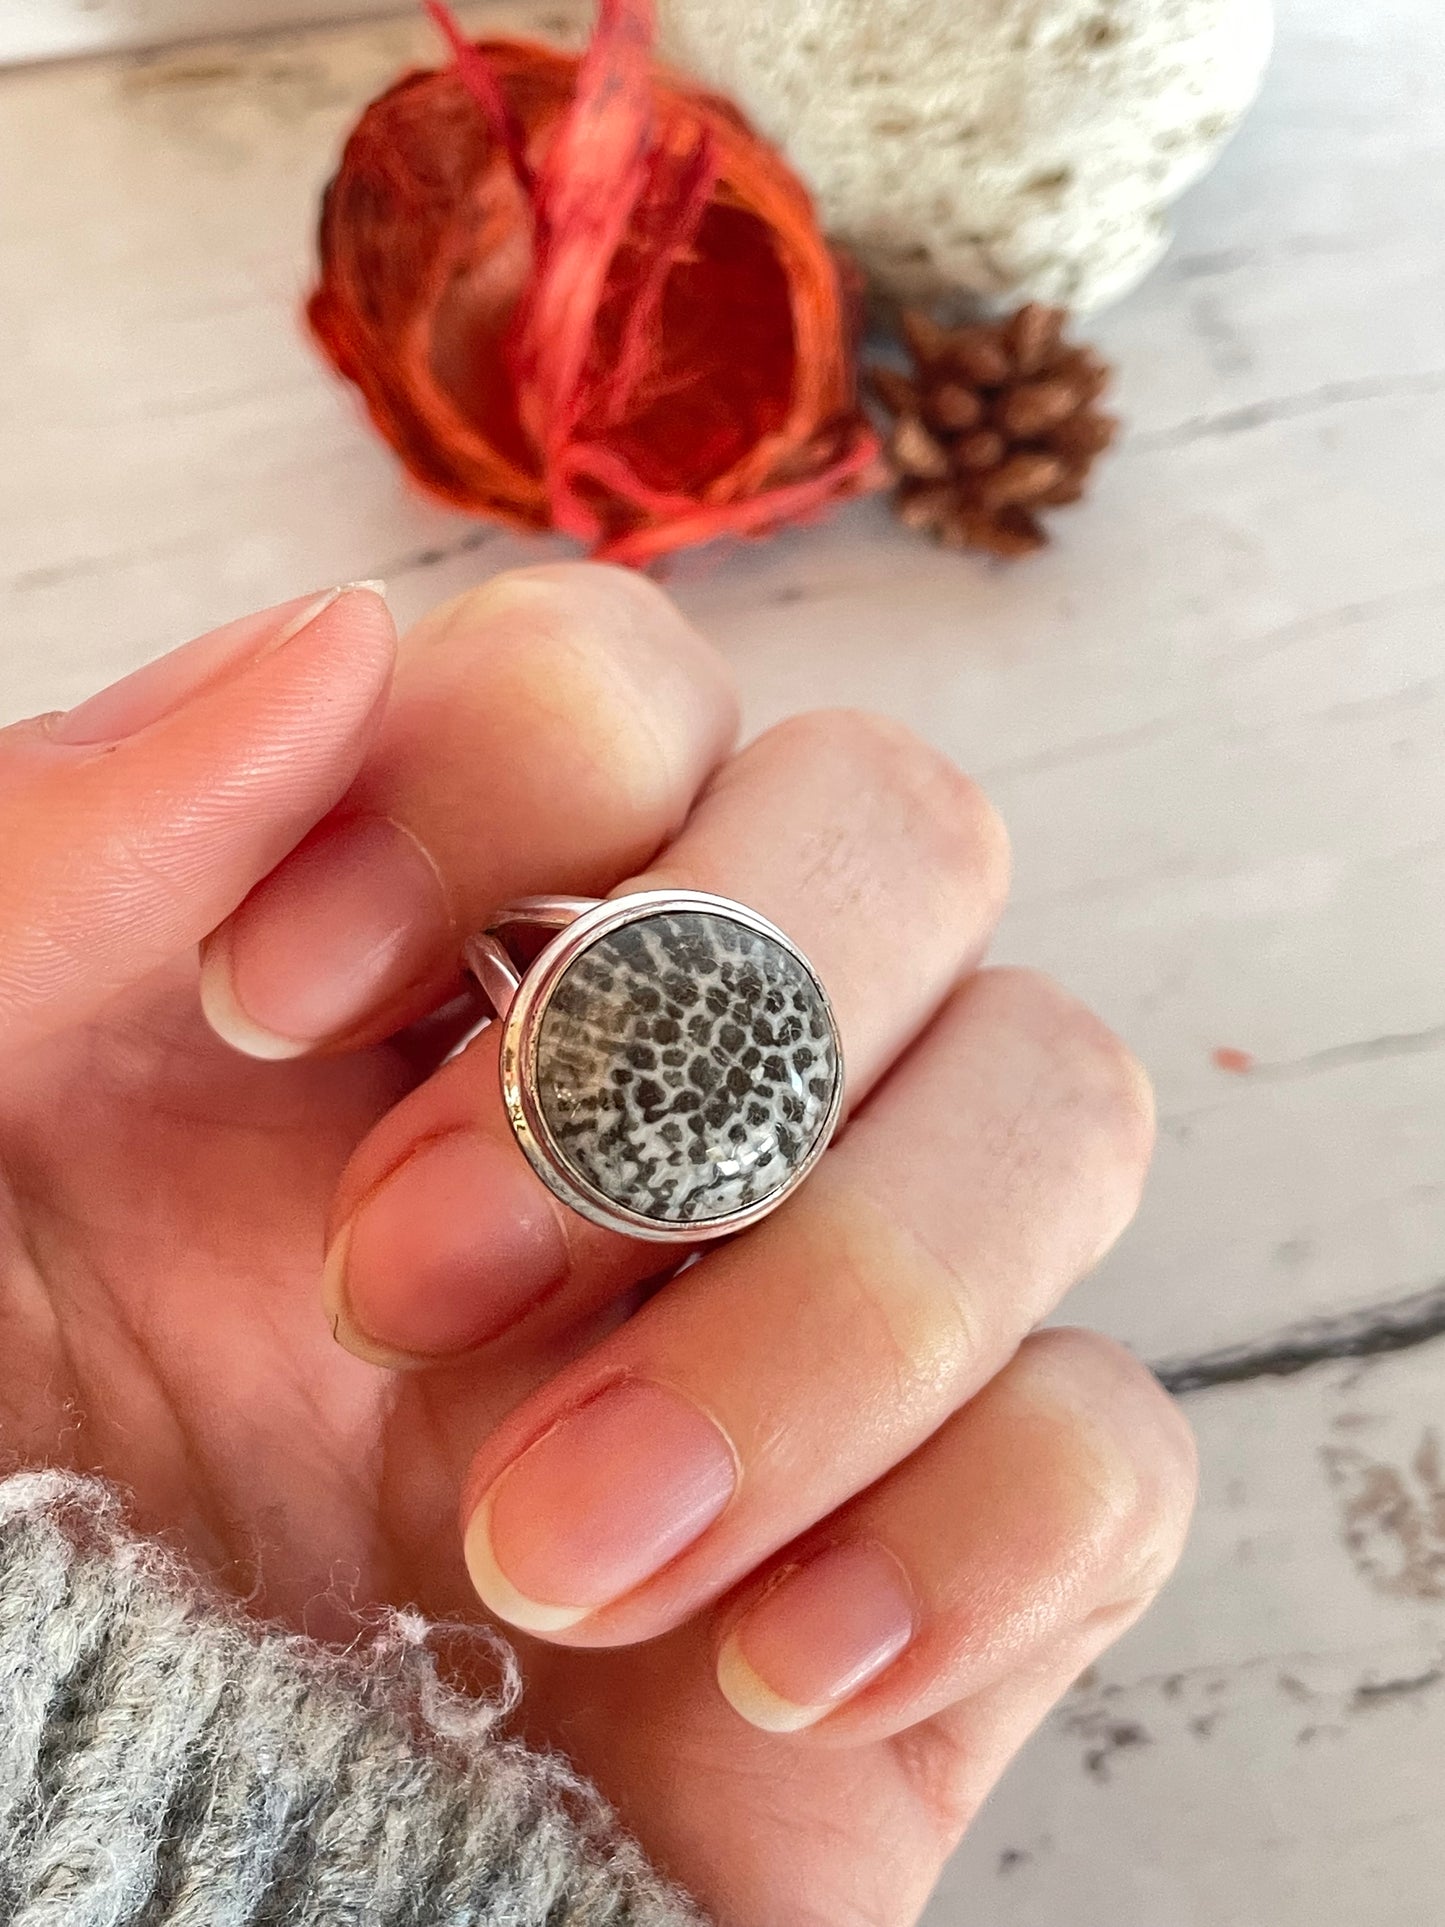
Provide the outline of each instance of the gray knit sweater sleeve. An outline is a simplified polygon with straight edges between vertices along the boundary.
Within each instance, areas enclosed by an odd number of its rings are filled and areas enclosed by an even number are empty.
[[[364,1650],[346,1656],[250,1623],[207,1596],[158,1548],[128,1535],[107,1488],[53,1472],[0,1479],[0,1921],[14,1927],[466,1927],[698,1927],[698,1915],[652,1871],[591,1790],[561,1761],[532,1753],[499,1732],[516,1684],[485,1705],[456,1697],[437,1681],[421,1622],[395,1617]]]

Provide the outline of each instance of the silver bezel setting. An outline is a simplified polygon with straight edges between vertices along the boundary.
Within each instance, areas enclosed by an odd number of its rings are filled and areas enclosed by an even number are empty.
[[[739,1232],[771,1213],[802,1184],[824,1151],[837,1126],[843,1100],[844,1074],[841,1037],[827,992],[805,954],[769,920],[734,900],[702,892],[657,890],[597,902],[573,911],[574,899],[536,899],[532,921],[546,925],[566,914],[569,919],[520,977],[502,1016],[500,1072],[503,1099],[516,1139],[539,1177],[558,1198],[592,1223],[630,1236],[655,1242],[696,1244]],[[696,1223],[671,1223],[645,1216],[617,1203],[580,1176],[554,1141],[537,1098],[535,1061],[540,1032],[553,992],[574,961],[594,943],[626,925],[660,915],[690,913],[708,914],[736,923],[782,947],[801,965],[814,985],[832,1032],[835,1061],[834,1085],[829,1106],[808,1153],[782,1186],[768,1197],[726,1215]],[[533,904],[518,905],[506,920],[520,926]],[[495,941],[489,941],[487,956],[496,958]]]

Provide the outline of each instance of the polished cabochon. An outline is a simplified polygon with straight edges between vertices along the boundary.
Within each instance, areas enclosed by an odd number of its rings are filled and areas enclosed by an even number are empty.
[[[838,1120],[843,1084],[842,1046],[826,992],[807,961],[782,932],[747,907],[703,893],[649,892],[592,905],[553,938],[524,976],[507,1016],[501,1062],[504,1099],[522,1148],[548,1187],[583,1215],[638,1237],[693,1241],[739,1229],[776,1207],[819,1157]]]

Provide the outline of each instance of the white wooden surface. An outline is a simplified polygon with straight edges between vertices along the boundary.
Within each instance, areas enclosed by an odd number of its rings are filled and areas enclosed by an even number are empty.
[[[1051,969],[1097,1003],[1151,1063],[1164,1115],[1158,1172],[1138,1230],[1069,1306],[1182,1375],[1240,1381],[1186,1393],[1205,1448],[1205,1504],[1183,1573],[1157,1611],[1076,1692],[1015,1769],[947,1875],[933,1927],[1423,1927],[1445,1911],[1439,1765],[1445,1734],[1445,1344],[1428,1342],[1445,1320],[1445,661],[1445,158],[1437,0],[1288,0],[1268,95],[1219,170],[1183,207],[1176,252],[1152,282],[1093,331],[1120,364],[1131,437],[1049,555],[1012,570],[940,554],[896,529],[876,503],[753,552],[688,561],[673,586],[739,665],[753,724],[819,701],[869,703],[912,721],[986,778],[1015,829],[1019,884],[1000,950]],[[24,69],[0,76],[0,712],[58,706],[209,621],[314,584],[382,574],[403,617],[536,548],[418,503],[304,345],[295,323],[316,196],[350,117],[428,37],[407,19]],[[268,19],[263,0],[168,9],[168,30],[237,18]],[[6,14],[4,51],[44,51],[39,29],[80,7],[29,0],[30,46]],[[1221,1044],[1254,1054],[1251,1074],[1227,1076],[1211,1060]],[[580,0],[512,12],[565,28]],[[1392,1344],[1373,1362],[1332,1355]]]
[[[223,34],[308,25],[401,13],[397,0],[0,0],[0,62],[35,60],[204,40]]]

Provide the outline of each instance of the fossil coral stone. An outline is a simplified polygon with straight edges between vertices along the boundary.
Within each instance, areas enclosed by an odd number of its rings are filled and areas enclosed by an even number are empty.
[[[674,1224],[703,1224],[763,1203],[783,1191],[827,1128],[841,1060],[827,1001],[806,965],[790,948],[720,913],[683,911],[652,914],[600,935],[569,967],[552,992],[537,1034],[534,1069],[537,1098],[556,1152],[591,1191],[646,1218]]]
[[[1168,244],[1167,208],[1205,170],[1258,90],[1273,31],[1269,0],[788,0],[661,0],[664,48],[670,58],[736,100],[785,151],[813,189],[829,231],[856,252],[883,288],[914,303],[953,296],[1000,306],[1031,298],[1087,311],[1123,294],[1147,272]]]

